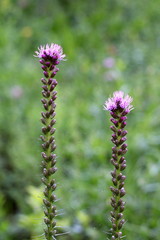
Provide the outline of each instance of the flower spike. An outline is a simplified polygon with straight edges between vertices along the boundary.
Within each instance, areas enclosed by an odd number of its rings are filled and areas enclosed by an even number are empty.
[[[130,103],[134,100],[128,95],[124,96],[126,95],[121,91],[114,92],[112,97],[107,100],[104,105],[104,109],[110,112],[111,117],[110,121],[114,124],[110,127],[113,132],[111,140],[115,146],[112,149],[112,155],[111,162],[114,167],[114,171],[111,172],[113,186],[109,187],[112,193],[111,201],[111,205],[113,209],[111,212],[111,220],[112,226],[111,231],[112,237],[111,235],[111,240],[115,240],[115,239],[119,240],[123,238],[121,230],[125,221],[123,217],[123,214],[125,203],[122,199],[126,193],[124,188],[126,176],[122,174],[123,171],[126,167],[126,161],[124,156],[127,151],[127,144],[125,143],[126,139],[127,131],[124,129],[127,123],[127,114],[134,108]]]
[[[52,43],[53,44],[48,44],[44,46],[40,46],[36,52],[35,58],[36,57],[40,58],[39,62],[42,64],[43,73],[44,77],[41,80],[42,84],[42,94],[43,98],[41,100],[45,111],[41,113],[42,116],[41,121],[43,125],[41,139],[43,143],[42,144],[43,151],[41,155],[43,159],[42,162],[42,175],[43,173],[42,181],[45,186],[44,189],[44,197],[43,201],[45,209],[44,212],[45,216],[44,218],[44,222],[46,225],[46,229],[44,229],[44,233],[46,240],[51,240],[56,239],[57,234],[55,217],[57,216],[56,204],[54,203],[57,201],[56,196],[54,192],[57,186],[56,181],[53,176],[57,170],[56,163],[56,154],[53,154],[56,148],[55,140],[54,136],[55,130],[54,126],[56,122],[55,118],[56,112],[55,114],[56,103],[55,103],[57,92],[55,89],[58,83],[56,79],[54,78],[59,70],[57,67],[61,60],[64,60],[65,56],[62,49],[59,45]]]

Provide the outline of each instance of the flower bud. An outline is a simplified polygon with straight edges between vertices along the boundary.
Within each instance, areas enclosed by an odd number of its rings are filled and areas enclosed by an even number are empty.
[[[49,77],[49,75],[47,71],[43,71],[44,76],[47,78]]]
[[[115,171],[111,171],[111,176],[115,178],[116,176],[116,171],[114,170]]]
[[[50,220],[48,218],[44,218],[44,220],[45,224],[49,225],[50,224]]]
[[[50,131],[50,133],[51,135],[55,133],[56,129],[57,128],[52,128]]]
[[[41,80],[43,84],[47,84],[47,82],[45,78],[41,78]]]
[[[45,207],[50,207],[51,205],[51,204],[48,200],[44,199],[43,198],[43,203],[47,206]]]
[[[121,128],[123,128],[128,124],[126,122],[122,122],[121,124]]]
[[[128,145],[127,144],[123,144],[121,147],[122,150],[125,150],[126,149]]]
[[[117,182],[116,178],[112,178],[112,183],[113,181],[114,186],[117,186]]]
[[[118,121],[113,118],[111,118],[110,120],[117,128],[118,126]]]
[[[110,189],[117,197],[119,194],[119,190],[111,186]]]
[[[116,219],[118,220],[123,217],[123,213],[118,213]]]
[[[121,188],[120,191],[120,197],[123,197],[126,193],[126,192],[124,188]]]
[[[123,219],[119,222],[118,227],[119,231],[120,230],[125,222],[125,220]]]
[[[110,114],[113,118],[117,118],[118,119],[119,118],[117,114],[116,113],[111,111]]]
[[[110,129],[114,132],[116,132],[118,130],[114,127],[116,126],[111,126]]]
[[[126,168],[126,164],[122,164],[120,167],[121,172],[122,171]]]
[[[50,175],[55,173],[57,170],[57,168],[56,167],[52,167],[51,169],[50,167],[48,171]]]

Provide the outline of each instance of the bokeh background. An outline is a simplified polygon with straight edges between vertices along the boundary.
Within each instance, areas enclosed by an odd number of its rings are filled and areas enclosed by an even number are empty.
[[[116,90],[123,90],[134,98],[134,109],[130,114],[128,120],[128,145],[129,150],[126,156],[128,164],[126,171],[127,178],[126,183],[127,194],[125,198],[127,203],[125,214],[126,221],[124,232],[127,240],[159,240],[160,232],[160,119],[160,17],[160,0],[137,0],[133,1],[121,0],[58,0],[0,0],[0,144],[0,240],[36,240],[43,239],[43,217],[41,173],[41,142],[39,138],[41,131],[40,114],[42,110],[41,101],[41,83],[42,71],[38,60],[32,56],[39,45],[53,42],[62,45],[68,60],[60,64],[60,70],[57,77],[59,83],[58,87],[56,137],[59,170],[56,174],[58,184],[57,195],[60,200],[57,204],[60,210],[60,215],[57,219],[59,226],[63,226],[62,232],[71,232],[59,238],[66,240],[99,240],[110,238],[107,234],[110,227],[109,215],[110,209],[109,199],[111,195],[109,190],[111,165],[110,161],[112,144],[110,143],[109,114],[103,110],[103,102]]]

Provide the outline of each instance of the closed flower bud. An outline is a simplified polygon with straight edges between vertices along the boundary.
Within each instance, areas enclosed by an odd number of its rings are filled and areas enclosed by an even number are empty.
[[[54,220],[51,224],[51,226],[52,228],[56,226],[56,222]]]
[[[53,203],[56,199],[56,195],[52,194],[50,197],[50,201],[53,201]]]
[[[47,78],[49,77],[49,75],[47,71],[43,71],[44,76]]]
[[[117,159],[117,155],[116,154],[112,154],[112,158],[116,161]]]
[[[54,191],[56,189],[57,185],[55,184],[52,185],[52,190]]]
[[[47,187],[48,184],[47,179],[43,177],[42,176],[41,180]]]
[[[41,59],[41,60],[38,61],[42,64],[46,63],[45,62],[45,61]]]
[[[115,146],[116,147],[112,147],[112,152],[116,154],[117,152],[117,147]]]
[[[51,126],[53,126],[56,122],[55,118],[54,120],[53,118],[50,123]]]
[[[118,196],[119,194],[119,190],[113,187],[110,187],[110,189],[114,194]]]
[[[117,133],[119,137],[121,134],[122,130],[120,129],[118,129]]]
[[[115,133],[113,135],[112,133],[112,137],[115,141],[117,138],[117,137]]]
[[[121,128],[124,128],[127,124],[125,121],[121,123]]]
[[[46,120],[43,118],[41,118],[41,122],[45,125],[46,125]]]
[[[53,80],[54,79],[50,78],[48,80],[48,85],[51,85]]]
[[[119,199],[117,203],[118,206],[125,205],[122,203],[124,203],[122,199]]]
[[[123,176],[122,173],[119,173],[117,177],[117,180],[120,180],[122,177]]]
[[[54,141],[55,143],[55,140],[53,136],[51,136],[49,140],[49,143],[52,143]]]
[[[114,132],[118,131],[117,130],[115,126],[111,126],[110,129]]]
[[[47,206],[45,207],[50,207],[51,205],[51,204],[48,200],[44,199],[43,198],[43,203]]]
[[[126,116],[122,116],[121,118],[120,116],[119,122],[122,122],[128,119],[127,118]]]
[[[122,218],[123,216],[123,214],[122,213],[118,213],[116,219],[118,220]]]
[[[49,107],[53,102],[53,100],[51,98],[48,102]]]
[[[48,91],[48,87],[45,85],[42,86],[43,90],[47,92]]]
[[[43,170],[43,175],[46,177],[50,176],[49,175],[48,171],[45,167]]]
[[[57,146],[55,144],[51,144],[51,151],[53,152],[56,148]]]
[[[53,91],[55,87],[55,85],[53,83],[50,88],[50,91]]]
[[[119,231],[120,230],[125,222],[125,220],[123,219],[119,222],[118,227]]]
[[[41,78],[41,80],[43,84],[47,84],[47,82],[45,78]]]
[[[121,182],[119,185],[119,189],[122,189],[120,188],[124,187],[124,182]]]
[[[129,133],[125,130],[123,132],[122,130],[121,136],[123,137],[127,135],[125,134]]]
[[[114,186],[117,186],[117,182],[116,178],[112,178],[112,183],[113,181]]]
[[[120,167],[121,172],[122,171],[126,168],[126,164],[122,164]]]
[[[112,224],[113,230],[116,230],[117,227],[116,224]]]
[[[123,206],[125,205],[123,205],[119,207],[119,211],[122,212],[123,212],[125,207]]]
[[[112,211],[110,212],[111,216],[115,218],[115,213]]]
[[[120,180],[123,181],[126,179],[126,176],[124,175],[123,174]]]
[[[126,192],[124,188],[121,188],[120,191],[120,197],[123,197],[126,193]]]
[[[122,150],[125,150],[127,148],[127,144],[123,144],[121,147]]]
[[[120,149],[119,148],[118,153],[119,156],[122,155],[122,149]]]
[[[41,154],[44,159],[47,159],[48,158],[45,152],[42,152]]]
[[[119,141],[119,145],[120,145],[125,142],[127,138],[126,137],[122,137]]]
[[[119,118],[117,114],[116,113],[111,111],[110,114],[113,118]]]
[[[126,149],[122,151],[123,156],[128,150],[127,147]]]
[[[44,103],[46,104],[43,105],[46,110],[48,110],[48,104]]]
[[[112,177],[116,177],[116,172],[115,171],[111,171],[111,175]]]
[[[46,127],[42,127],[42,132],[45,134],[48,132]]]
[[[52,128],[50,131],[50,133],[51,135],[55,133],[56,129],[57,128]]]
[[[48,218],[44,218],[44,221],[47,225],[50,224],[50,220]]]
[[[110,120],[117,128],[118,126],[118,121],[113,118],[111,118]]]
[[[57,170],[57,168],[56,167],[52,167],[51,169],[50,167],[48,171],[50,175],[55,173]]]
[[[56,206],[52,206],[51,209],[51,210],[54,214],[56,210]],[[55,194],[54,196],[53,194],[54,198],[55,200],[56,198]]]
[[[51,154],[49,157],[50,160],[54,160],[56,158],[56,154]]]
[[[113,217],[111,217],[111,222],[114,223],[115,222],[115,218]]]
[[[126,158],[122,156],[119,161],[119,163],[122,163],[124,160]]]

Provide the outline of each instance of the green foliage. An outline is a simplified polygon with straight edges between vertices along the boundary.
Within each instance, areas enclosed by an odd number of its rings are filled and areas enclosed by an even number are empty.
[[[134,99],[134,109],[129,116],[127,128],[128,132],[127,176],[126,217],[125,232],[128,240],[148,240],[152,239],[159,240],[160,228],[160,210],[158,204],[160,197],[160,171],[159,148],[160,140],[158,128],[160,124],[159,91],[160,93],[159,57],[160,53],[159,46],[160,35],[159,30],[159,1],[141,0],[143,1],[107,0],[71,1],[67,0],[43,1],[33,0],[1,0],[0,15],[0,56],[1,90],[0,99],[1,103],[0,116],[0,220],[0,240],[28,240],[43,233],[41,205],[36,197],[37,191],[41,193],[40,154],[41,150],[39,136],[41,132],[40,113],[42,109],[40,101],[41,95],[41,73],[40,64],[32,56],[39,45],[54,42],[62,45],[67,56],[68,61],[60,65],[60,71],[57,76],[59,84],[58,88],[57,111],[57,127],[56,138],[59,170],[56,174],[59,183],[57,193],[61,201],[58,202],[59,209],[63,209],[65,215],[57,217],[60,225],[67,227],[72,234],[63,236],[63,239],[86,240],[106,239],[106,233],[110,229],[109,215],[110,207],[109,200],[111,195],[109,190],[111,166],[109,162],[111,151],[109,123],[109,115],[103,111],[103,103],[113,91],[120,89],[131,95]],[[106,68],[104,62],[107,57],[112,57],[116,64],[111,68]],[[32,224],[35,218],[39,219],[39,224]]]

